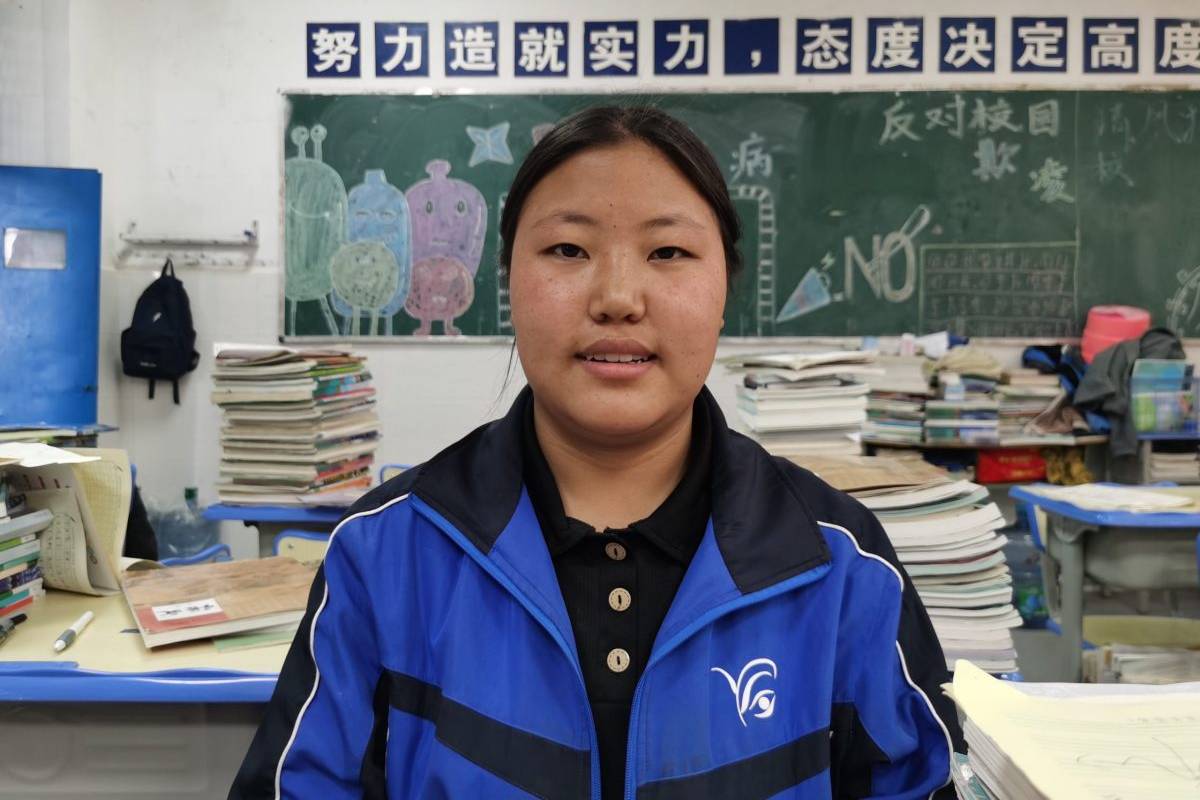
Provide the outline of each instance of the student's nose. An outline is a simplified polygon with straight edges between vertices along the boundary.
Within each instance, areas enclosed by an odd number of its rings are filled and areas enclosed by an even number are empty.
[[[589,302],[589,313],[593,320],[599,323],[620,321],[637,322],[644,316],[645,310],[644,288],[642,282],[646,265],[639,263],[633,251],[625,248],[615,248],[598,259],[592,274]]]

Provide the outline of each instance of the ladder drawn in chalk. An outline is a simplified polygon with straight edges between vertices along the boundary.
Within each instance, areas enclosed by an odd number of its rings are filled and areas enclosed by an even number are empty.
[[[775,250],[777,230],[774,198],[769,189],[762,185],[735,184],[730,187],[734,200],[747,200],[757,203],[757,255],[755,273],[755,311],[756,337],[770,336],[774,334],[776,318],[776,267]]]

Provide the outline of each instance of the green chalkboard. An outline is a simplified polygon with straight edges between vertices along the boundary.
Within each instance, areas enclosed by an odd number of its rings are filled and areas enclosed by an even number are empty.
[[[742,337],[921,333],[944,328],[974,336],[1051,337],[1077,335],[1089,306],[1105,303],[1139,304],[1186,336],[1200,331],[1200,92],[1007,92],[672,94],[616,100],[654,103],[686,121],[717,154],[746,228],[742,248],[747,268],[726,312],[726,335]],[[496,269],[498,215],[514,171],[546,126],[587,105],[615,101],[610,95],[290,95],[284,138],[285,269],[283,332],[286,337],[510,335],[507,295]]]

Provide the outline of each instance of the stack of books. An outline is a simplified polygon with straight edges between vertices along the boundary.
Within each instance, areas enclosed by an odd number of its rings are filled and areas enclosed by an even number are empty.
[[[790,456],[818,453],[859,453],[862,428],[866,420],[867,395],[869,388],[861,377],[883,372],[872,366],[876,354],[866,351],[827,351],[818,353],[771,353],[730,356],[720,360],[730,369],[744,374],[741,385],[737,386],[738,413],[750,436],[775,455]]]
[[[863,438],[873,441],[907,445],[918,445],[923,441],[926,395],[922,394],[877,390],[873,385],[867,401],[867,421],[863,429]]]
[[[808,456],[792,459],[834,487],[854,496],[877,516],[923,601],[945,653],[948,667],[952,669],[955,659],[967,659],[989,672],[1013,672],[1017,665],[1010,629],[1021,625],[1021,618],[1012,604],[1012,578],[1003,549],[1006,539],[996,531],[1006,525],[996,505],[989,502],[987,489],[968,481],[952,479],[946,472],[918,458],[856,456],[852,457]]]
[[[375,408],[375,392],[364,358],[342,350],[301,350],[228,346],[218,349],[212,399],[223,411],[221,478],[217,488],[221,503],[305,504],[344,503],[369,488],[374,454],[379,442],[380,427]]]
[[[996,532],[1006,525],[998,506],[988,500],[988,490],[969,481],[944,478],[917,486],[855,494],[880,520],[925,605],[951,669],[956,659],[965,659],[993,674],[1017,670],[1016,655],[1010,630],[1021,625],[1021,618],[1012,604],[1012,577],[1002,548],[1007,539]]]
[[[972,399],[950,400],[929,400],[925,405],[924,438],[927,443],[935,445],[956,445],[987,446],[999,444],[999,405],[994,399]]]
[[[0,621],[21,613],[28,613],[29,607],[40,597],[44,595],[42,569],[39,563],[41,555],[41,542],[38,534],[50,524],[54,515],[48,510],[32,511],[25,507],[23,496],[15,491],[0,473]]]
[[[1155,442],[1155,449],[1149,453],[1148,473],[1149,483],[1170,482],[1180,484],[1200,484],[1200,460],[1195,443],[1175,442]]]
[[[1056,382],[1050,385],[1012,384],[1002,384],[996,387],[996,396],[998,400],[999,434],[1000,441],[1005,444],[1037,444],[1046,442],[1049,437],[1032,433],[1028,425],[1044,412],[1065,393]]]

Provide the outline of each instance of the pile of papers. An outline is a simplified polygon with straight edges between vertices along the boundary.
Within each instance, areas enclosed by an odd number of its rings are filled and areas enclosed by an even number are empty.
[[[836,488],[853,495],[878,517],[925,606],[951,669],[956,659],[967,659],[989,672],[1009,672],[1018,669],[1010,631],[1022,622],[1012,603],[1012,577],[1002,549],[1007,539],[996,532],[1006,524],[996,504],[989,502],[987,489],[965,480],[952,480],[945,472],[919,459],[859,456],[854,458],[810,457],[792,459]]]
[[[1029,684],[1022,687],[992,678],[966,663],[956,666],[952,695],[965,719],[963,729],[968,748],[965,764],[960,757],[951,772],[959,798],[1018,798],[1033,800],[1079,800],[1083,798],[1121,798],[1125,800],[1154,800],[1196,797],[1200,751],[1200,692],[1197,686],[1125,687]]]
[[[737,388],[738,413],[750,436],[775,455],[788,456],[821,453],[857,454],[860,450],[859,440],[866,417],[868,385],[861,380],[865,376],[883,373],[873,365],[875,354],[867,351],[828,351],[817,353],[770,353],[729,356],[720,360],[730,369],[745,375]]]
[[[346,503],[369,488],[374,454],[379,442],[380,427],[375,408],[375,393],[364,358],[341,350],[305,350],[220,346],[217,353],[212,400],[223,410],[221,478],[217,488],[221,503],[303,504]]]

